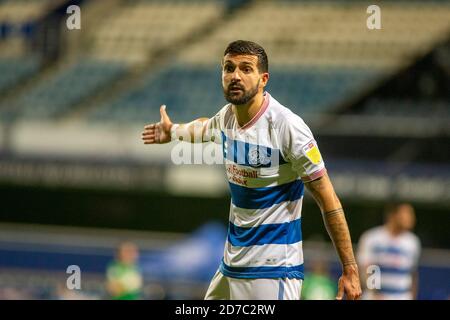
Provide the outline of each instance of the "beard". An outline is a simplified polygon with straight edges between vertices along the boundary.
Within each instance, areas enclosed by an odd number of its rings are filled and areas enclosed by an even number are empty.
[[[258,82],[254,87],[247,91],[239,84],[235,83],[231,83],[226,90],[225,88],[224,90],[224,96],[226,100],[234,105],[242,105],[246,104],[254,98],[258,91],[260,80],[258,80]],[[231,88],[235,89],[236,88],[240,89],[242,91],[238,91],[237,94],[231,92]]]

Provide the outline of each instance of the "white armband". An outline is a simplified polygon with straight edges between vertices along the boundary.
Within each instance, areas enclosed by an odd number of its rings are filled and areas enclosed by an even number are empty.
[[[179,139],[176,133],[177,128],[181,125],[178,124],[173,124],[171,128],[171,141],[174,141]]]

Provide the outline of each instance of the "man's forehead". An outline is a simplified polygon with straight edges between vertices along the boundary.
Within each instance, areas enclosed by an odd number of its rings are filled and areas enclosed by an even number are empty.
[[[252,64],[257,64],[258,60],[258,57],[254,55],[240,54],[226,54],[223,59],[224,63],[229,61],[235,64],[243,63],[244,62]]]

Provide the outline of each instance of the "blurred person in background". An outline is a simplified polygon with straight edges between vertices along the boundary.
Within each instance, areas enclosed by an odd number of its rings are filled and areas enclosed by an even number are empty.
[[[334,300],[337,294],[335,282],[332,278],[329,273],[329,266],[326,261],[322,258],[318,258],[312,259],[311,266],[311,270],[305,278],[302,290],[302,299],[307,300]]]
[[[106,288],[110,298],[117,300],[136,300],[140,298],[143,281],[142,276],[137,264],[139,253],[138,247],[133,242],[123,242],[118,247],[115,260],[107,267],[106,277],[107,279]]]
[[[381,226],[370,229],[363,234],[360,239],[357,254],[358,262],[362,269],[360,274],[363,278],[363,283],[366,283],[363,298],[372,300],[406,300],[417,299],[418,291],[418,272],[417,270],[421,247],[420,241],[416,235],[411,232],[415,225],[416,221],[414,208],[409,203],[394,203],[386,206],[385,213],[385,223]],[[379,267],[381,277],[379,283],[379,288],[369,288],[371,280],[368,272],[371,266]]]

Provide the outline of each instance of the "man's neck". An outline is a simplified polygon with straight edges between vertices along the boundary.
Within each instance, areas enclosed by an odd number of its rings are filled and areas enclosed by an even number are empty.
[[[238,123],[240,127],[244,126],[252,120],[260,110],[263,105],[264,99],[263,91],[255,95],[255,97],[246,104],[237,106],[235,105],[232,106],[233,113],[235,114]]]
[[[387,225],[386,223],[386,228],[391,236],[396,237],[403,233],[404,231],[398,228],[393,225],[388,223]]]

